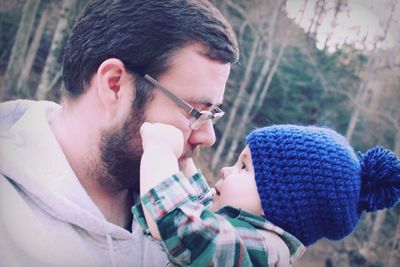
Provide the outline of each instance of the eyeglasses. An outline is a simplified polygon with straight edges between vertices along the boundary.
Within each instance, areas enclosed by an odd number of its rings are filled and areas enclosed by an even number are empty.
[[[149,75],[145,73],[144,78],[148,81],[154,86],[161,90],[162,92],[179,106],[184,109],[187,113],[192,119],[192,120],[189,126],[192,130],[197,130],[203,127],[210,119],[214,125],[225,113],[219,108],[215,107],[210,111],[200,111],[196,109],[181,98],[175,95],[167,89],[156,80]]]

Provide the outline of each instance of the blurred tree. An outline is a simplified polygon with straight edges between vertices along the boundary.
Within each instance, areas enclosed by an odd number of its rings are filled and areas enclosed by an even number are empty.
[[[390,25],[392,21],[395,8],[396,2],[392,1],[390,4],[392,5],[390,14],[386,22],[381,36],[376,36],[371,55],[368,60],[368,63],[365,71],[361,74],[362,78],[362,82],[360,84],[355,101],[355,105],[346,133],[346,138],[351,141],[353,136],[356,125],[360,116],[361,110],[364,105],[367,105],[366,101],[371,89],[370,87],[370,83],[376,73],[375,70],[375,65],[377,61],[379,54],[375,53],[377,49],[379,43],[382,43],[386,38]]]
[[[399,260],[398,260],[400,253],[400,220],[397,221],[395,234],[393,240],[391,247],[391,252],[389,258],[388,256],[387,266],[389,267],[393,267],[398,266]]]
[[[241,50],[241,57],[238,64],[233,65],[227,85],[223,108],[227,113],[226,118],[216,125],[217,142],[215,150],[204,151],[203,157],[208,159],[201,169],[209,174],[210,163],[215,172],[222,163],[230,161],[249,129],[270,124],[286,123],[315,124],[334,128],[343,134],[347,132],[355,148],[362,151],[376,144],[391,148],[400,154],[400,57],[399,53],[400,43],[391,49],[381,47],[389,30],[390,21],[395,21],[393,11],[399,0],[385,0],[388,10],[382,33],[376,40],[376,47],[372,52],[367,44],[368,34],[358,32],[363,41],[359,47],[349,42],[344,45],[334,43],[336,27],[342,13],[351,11],[349,3],[353,0],[302,0],[297,15],[292,21],[283,9],[287,0],[212,0],[230,21],[237,35]],[[4,98],[9,99],[19,97],[58,100],[59,90],[53,90],[60,82],[62,49],[73,19],[87,1],[61,0],[41,1],[39,7],[31,6],[40,1],[28,0],[9,0],[10,5],[15,7],[5,11],[0,8],[0,82],[5,78],[9,86]],[[355,233],[344,241],[333,244],[323,243],[311,247],[306,255],[313,255],[305,261],[300,261],[296,266],[321,266],[325,264],[332,266],[382,266],[400,266],[399,252],[400,240],[399,220],[400,208],[386,212],[364,216]],[[318,35],[322,29],[322,20],[327,17],[332,18],[330,32],[325,33],[326,38],[321,44]],[[314,10],[314,16],[303,29],[296,25],[306,21],[308,11]]]
[[[61,67],[58,63],[58,61],[62,47],[63,41],[69,32],[69,22],[75,14],[74,12],[77,4],[77,0],[63,0],[62,6],[56,28],[53,37],[50,49],[47,56],[44,68],[42,73],[40,82],[37,89],[35,96],[36,99],[41,100],[46,99],[48,93],[61,76]]]
[[[23,8],[23,10],[17,33],[15,37],[14,43],[8,63],[6,71],[4,77],[4,82],[2,88],[0,92],[0,100],[7,99],[11,98],[14,93],[14,89],[17,83],[22,67],[24,63],[26,52],[28,47],[29,41],[33,28],[36,13],[40,3],[40,0],[27,0]]]
[[[16,93],[21,97],[25,97],[32,98],[30,91],[27,87],[27,81],[33,65],[40,43],[46,25],[48,14],[48,10],[45,9],[42,13],[39,23],[35,31],[34,36],[29,48],[24,64],[22,68],[21,74],[18,80],[16,88]]]
[[[250,66],[253,66],[256,56],[259,44],[259,38],[256,36],[253,42],[253,45],[249,57],[247,65],[249,66],[246,70],[243,79],[242,83],[240,85],[239,90],[232,107],[230,109],[228,121],[224,129],[224,132],[231,131],[238,113],[240,104],[244,98],[245,92],[246,94],[246,89],[249,84],[251,80],[252,69]],[[221,155],[225,147],[228,138],[228,134],[224,134],[219,142],[219,145],[215,153],[211,163],[211,167],[214,171],[217,165],[217,164],[221,159]]]
[[[321,24],[322,19],[325,14],[326,5],[326,1],[324,0],[317,0],[315,3],[313,16],[309,25],[307,32],[308,35],[315,36],[318,31]]]
[[[250,115],[253,109],[260,94],[266,94],[267,87],[262,88],[269,74],[272,78],[277,68],[272,66],[274,61],[278,66],[281,56],[277,57],[274,53],[281,46],[285,46],[284,41],[279,42],[278,38],[279,26],[278,19],[286,17],[282,14],[285,1],[253,1],[239,4],[232,1],[226,1],[226,5],[235,10],[237,14],[242,14],[241,18],[242,22],[248,23],[250,27],[240,29],[249,30],[245,33],[239,31],[239,39],[241,42],[242,49],[250,49],[250,59],[247,63],[244,78],[237,81],[240,86],[239,92],[241,97],[236,97],[233,104],[234,112],[230,112],[229,116],[228,123],[223,129],[224,134],[222,136],[212,160],[212,168],[216,169],[217,163],[230,162],[238,146],[238,142],[247,129],[247,124],[251,119]],[[254,42],[246,42],[252,45],[247,47],[242,36],[246,37]],[[282,25],[281,30],[286,28]],[[227,147],[228,151],[225,151]]]

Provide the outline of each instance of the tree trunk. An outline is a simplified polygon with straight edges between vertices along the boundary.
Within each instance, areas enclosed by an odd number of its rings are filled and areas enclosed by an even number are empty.
[[[400,156],[400,129],[397,129],[396,136],[395,148],[395,152],[398,156],[399,158]]]
[[[302,7],[299,11],[300,15],[298,21],[297,19],[297,15],[295,20],[297,21],[296,23],[300,25],[301,25],[301,23],[303,20],[304,15],[305,11],[306,8],[308,4],[308,0],[304,0],[303,6]]]
[[[352,114],[346,133],[346,137],[350,142],[353,135],[361,112],[361,108],[365,105],[365,101],[368,95],[369,85],[370,81],[372,80],[374,75],[373,68],[375,60],[373,55],[372,58],[368,60],[367,69],[363,76],[363,80],[360,84],[358,95],[355,102],[355,108]],[[374,53],[377,49],[377,45],[385,40],[393,17],[393,9],[392,9],[389,17],[385,25],[383,35],[376,39],[371,54],[374,55]],[[393,7],[393,3],[392,4]]]
[[[389,267],[393,267],[398,266],[398,259],[400,252],[400,221],[398,220],[396,228],[396,232],[394,237],[393,240],[391,253],[388,259],[388,262],[387,266]]]
[[[25,61],[19,80],[18,79],[17,90],[18,94],[23,95],[21,96],[26,96],[29,98],[31,97],[29,91],[26,87],[27,80],[28,80],[31,69],[34,62],[35,57],[37,53],[42,35],[46,24],[47,18],[48,13],[47,10],[44,10],[41,16],[41,18],[37,28],[36,29],[35,34],[27,54]]]
[[[386,215],[387,210],[381,210],[377,212],[376,213],[375,219],[373,223],[371,232],[369,236],[365,241],[366,242],[362,242],[363,244],[359,250],[360,255],[362,255],[365,259],[369,259],[372,262],[375,257],[376,253],[376,249],[378,245],[378,242],[380,237],[379,233],[382,228]]]
[[[68,23],[73,13],[70,11],[76,6],[77,0],[64,0],[62,6],[59,19],[57,25],[49,52],[47,56],[45,66],[42,73],[41,78],[35,97],[39,100],[46,99],[48,93],[51,89],[50,84],[56,74],[60,68],[58,65],[58,58],[60,54],[62,41],[68,29]]]
[[[354,103],[354,109],[350,119],[349,124],[346,131],[346,138],[351,142],[359,117],[361,113],[361,110],[363,106],[368,95],[368,86],[371,79],[372,73],[372,60],[369,60],[368,63],[366,74],[365,74],[363,79],[360,84]]]
[[[256,58],[258,47],[260,42],[258,36],[256,36],[253,43],[250,53],[243,80],[240,86],[238,94],[235,98],[235,100],[231,109],[229,112],[229,118],[227,124],[224,129],[224,134],[223,134],[216,151],[213,157],[211,165],[211,169],[215,171],[218,163],[220,161],[221,155],[224,150],[229,134],[233,132],[232,128],[240,105],[243,101],[243,97],[249,84],[251,80],[251,76],[253,69],[253,65]]]
[[[312,35],[310,34],[315,34],[315,31],[317,27],[316,25],[317,25],[319,18],[321,15],[321,0],[317,0],[315,3],[314,7],[314,11],[313,16],[311,19],[309,26],[306,32],[307,34]]]
[[[28,0],[24,5],[18,30],[15,39],[5,74],[3,87],[0,93],[0,100],[7,99],[11,99],[14,94],[15,87],[17,86],[17,82],[23,65],[26,53],[28,46],[30,36],[32,31],[36,13],[40,2],[40,0]]]
[[[319,28],[321,24],[321,22],[325,12],[325,4],[326,6],[325,0],[318,0],[317,4],[318,6],[318,13],[317,18],[316,20],[314,29],[312,33],[315,37],[317,35]]]
[[[343,0],[340,0],[335,3],[335,11],[333,19],[331,23],[331,27],[332,29],[325,40],[323,48],[323,50],[326,50],[335,30],[337,26],[337,19],[338,15],[342,10],[342,6],[345,4],[341,1]]]
[[[284,2],[282,1],[276,5],[271,18],[271,23],[268,29],[266,41],[268,45],[266,56],[266,60],[262,68],[250,97],[249,101],[246,104],[244,112],[239,120],[239,124],[237,128],[233,133],[234,133],[231,146],[230,146],[226,157],[223,162],[229,164],[231,161],[235,153],[240,140],[243,135],[246,128],[246,124],[250,118],[250,114],[255,104],[256,99],[262,89],[262,85],[266,79],[271,66],[274,44],[273,40],[276,29],[276,24],[278,20],[281,8]]]
[[[253,109],[253,113],[250,120],[254,120],[253,119],[264,102],[266,96],[270,85],[279,65],[287,45],[287,39],[285,39],[282,44],[280,48],[277,56],[271,70],[269,71],[266,82],[265,83],[261,93],[258,99],[258,101],[255,108]]]
[[[241,136],[243,136],[246,125],[249,121],[250,113],[255,103],[257,97],[259,93],[261,87],[256,87],[252,92],[250,96],[250,98],[246,104],[244,112],[243,112],[239,122],[235,131],[234,132],[233,138],[231,146],[230,146],[226,157],[224,161],[224,163],[225,163],[229,164],[233,158],[234,155],[238,146],[240,140],[242,140]]]
[[[385,219],[387,210],[381,210],[376,212],[376,216],[374,221],[371,233],[368,241],[369,245],[368,247],[371,248],[373,248],[377,243],[379,239],[379,233],[381,229]]]

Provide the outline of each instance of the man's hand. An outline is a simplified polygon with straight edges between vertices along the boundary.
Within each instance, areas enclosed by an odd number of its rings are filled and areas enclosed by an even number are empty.
[[[143,151],[154,149],[158,150],[166,149],[171,151],[175,154],[176,158],[180,157],[183,151],[183,141],[184,141],[182,132],[177,128],[173,126],[167,124],[159,123],[152,123],[146,122],[142,124],[140,131],[142,139]]]

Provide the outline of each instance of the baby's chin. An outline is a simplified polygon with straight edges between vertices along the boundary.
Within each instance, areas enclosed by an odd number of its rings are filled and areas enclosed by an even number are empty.
[[[214,212],[218,211],[221,207],[221,206],[218,200],[219,196],[220,195],[214,195],[212,204],[208,207],[209,210],[213,212]]]

